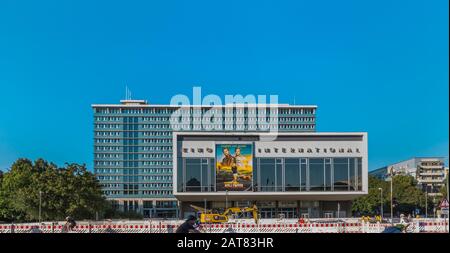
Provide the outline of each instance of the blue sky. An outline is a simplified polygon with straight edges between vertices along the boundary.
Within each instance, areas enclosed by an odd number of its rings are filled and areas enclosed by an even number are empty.
[[[277,94],[282,103],[318,104],[317,131],[367,131],[369,135],[369,168],[374,169],[389,163],[415,156],[449,156],[448,94],[448,0],[428,1],[346,1],[94,1],[30,1],[2,0],[0,4],[0,140],[0,168],[6,168],[18,157],[38,158],[42,157],[63,166],[64,162],[80,162],[92,167],[93,153],[93,124],[91,103],[115,103],[124,97],[124,86],[129,85],[135,99],[146,99],[153,103],[168,103],[174,94],[192,94],[192,86],[201,86],[204,94]]]

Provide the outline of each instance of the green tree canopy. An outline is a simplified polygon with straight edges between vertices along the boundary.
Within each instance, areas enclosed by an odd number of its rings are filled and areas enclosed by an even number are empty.
[[[41,159],[36,160],[33,164],[29,159],[18,159],[11,167],[9,171],[5,172],[0,180],[0,220],[29,221],[34,221],[38,220],[39,214],[39,201],[42,200],[42,210],[41,214],[42,220],[62,220],[67,216],[71,216],[77,219],[91,219],[95,217],[96,212],[103,212],[109,208],[109,204],[102,195],[100,184],[93,174],[86,169],[85,165],[74,164],[66,164],[65,167],[59,168],[54,164]]]
[[[410,214],[414,212],[417,207],[423,212],[425,205],[425,193],[417,187],[417,183],[412,176],[404,175],[397,175],[393,177],[393,198],[398,202],[394,206],[394,213],[401,213]],[[373,176],[369,176],[369,180],[368,195],[360,197],[354,200],[352,206],[352,211],[358,215],[374,215],[380,213],[380,205],[382,202],[384,211],[386,213],[390,212],[390,182],[381,180]],[[381,199],[379,187],[383,192],[383,198]]]

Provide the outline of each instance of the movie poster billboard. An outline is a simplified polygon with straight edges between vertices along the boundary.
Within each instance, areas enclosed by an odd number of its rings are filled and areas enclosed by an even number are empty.
[[[252,190],[253,164],[253,151],[252,144],[216,144],[216,191],[248,191]]]

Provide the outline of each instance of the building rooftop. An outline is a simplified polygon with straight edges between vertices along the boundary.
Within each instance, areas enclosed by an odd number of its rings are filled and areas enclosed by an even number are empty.
[[[226,107],[266,107],[275,106],[281,108],[317,108],[317,105],[301,105],[279,104],[236,104],[214,105],[181,105],[159,104],[150,104],[145,100],[120,100],[120,104],[92,104],[92,108],[105,107],[111,108],[112,107],[118,108],[125,107],[155,107],[168,108],[191,107],[211,107],[211,108],[215,107],[219,108]]]

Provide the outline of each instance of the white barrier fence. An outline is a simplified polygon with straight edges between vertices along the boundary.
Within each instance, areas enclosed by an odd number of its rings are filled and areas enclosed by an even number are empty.
[[[300,224],[292,220],[272,221],[263,221],[258,224],[248,221],[241,221],[222,224],[201,224],[200,231],[204,233],[380,233],[387,227],[391,226],[391,224],[379,223],[355,222],[318,222],[316,221],[309,223]],[[103,224],[80,222],[71,233],[174,233],[177,228],[183,221],[128,221],[126,222],[107,222]],[[63,223],[43,223],[41,224],[31,223],[25,224],[0,224],[0,233],[62,233]],[[412,222],[407,231],[414,233],[448,233],[448,222],[441,220],[431,220],[417,220]]]

